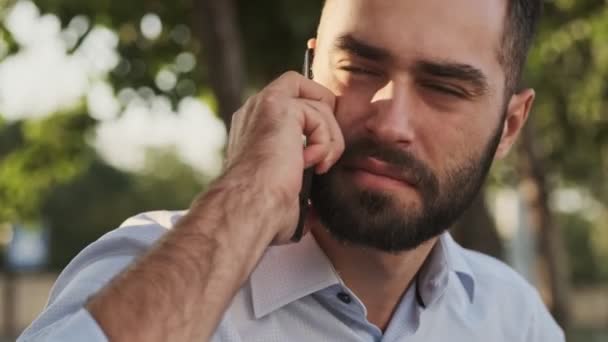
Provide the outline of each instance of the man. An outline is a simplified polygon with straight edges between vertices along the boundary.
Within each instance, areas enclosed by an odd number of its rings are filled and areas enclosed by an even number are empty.
[[[308,45],[316,51],[313,82],[296,73],[286,73],[249,100],[234,116],[225,173],[183,213],[155,213],[138,216],[85,249],[59,276],[44,312],[24,333],[20,340],[95,341],[447,341],[564,341],[564,337],[532,287],[500,262],[459,247],[446,231],[476,195],[494,159],[506,156],[525,122],[534,98],[534,90],[517,88],[521,72],[540,12],[539,0],[327,0],[317,35]],[[302,169],[313,166],[316,173],[306,225],[309,232],[300,243],[288,244],[298,220]],[[302,135],[307,136],[308,143],[302,154]]]

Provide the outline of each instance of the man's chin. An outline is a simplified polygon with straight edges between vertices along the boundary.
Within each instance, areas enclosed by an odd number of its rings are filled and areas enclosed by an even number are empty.
[[[398,193],[385,191],[369,190],[356,191],[351,198],[346,200],[352,201],[350,205],[356,212],[361,214],[361,219],[375,219],[375,217],[392,218],[391,221],[395,222],[399,221],[404,222],[410,221],[413,218],[419,217],[424,211],[422,200],[416,192],[402,193]]]

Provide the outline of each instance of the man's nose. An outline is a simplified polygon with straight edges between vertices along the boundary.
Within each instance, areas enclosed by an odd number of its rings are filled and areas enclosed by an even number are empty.
[[[366,122],[366,130],[377,139],[392,144],[409,145],[415,140],[415,117],[414,108],[415,102],[413,94],[406,81],[389,81],[383,88],[379,89],[372,100],[374,111],[368,118]]]

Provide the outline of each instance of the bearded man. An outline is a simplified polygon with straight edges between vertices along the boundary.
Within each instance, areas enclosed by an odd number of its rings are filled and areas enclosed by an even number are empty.
[[[545,342],[564,341],[564,334],[548,313],[535,290],[513,271],[499,261],[459,247],[446,232],[476,196],[494,159],[507,155],[526,121],[535,96],[533,90],[520,87],[521,74],[541,10],[541,0],[327,0],[316,37],[307,43],[314,51],[313,80],[294,72],[286,73],[252,97],[234,115],[225,173],[184,212],[156,212],[134,217],[81,252],[63,272],[54,287],[45,311],[22,335],[21,341],[303,341],[508,341]],[[313,167],[315,174],[305,224],[307,235],[298,243],[289,243],[299,219],[303,170]]]

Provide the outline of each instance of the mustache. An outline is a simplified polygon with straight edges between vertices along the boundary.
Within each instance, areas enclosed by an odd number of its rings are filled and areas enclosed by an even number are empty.
[[[338,164],[347,165],[357,160],[368,157],[372,157],[388,164],[392,167],[414,179],[416,184],[427,191],[436,193],[438,189],[438,182],[437,178],[428,166],[423,162],[414,156],[412,152],[378,143],[368,138],[364,138],[355,141],[345,147],[345,150]]]

